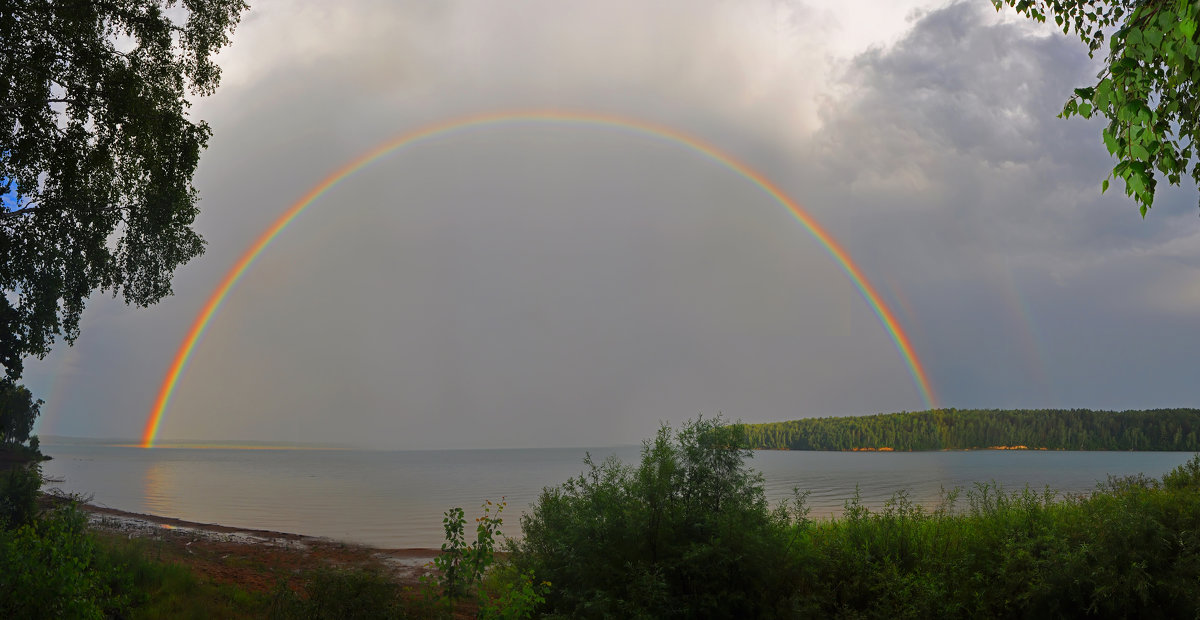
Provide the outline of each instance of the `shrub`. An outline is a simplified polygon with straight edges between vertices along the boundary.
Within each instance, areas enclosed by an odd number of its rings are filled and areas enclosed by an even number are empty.
[[[33,523],[37,513],[37,501],[42,483],[41,471],[37,465],[16,465],[5,471],[0,471],[0,529],[16,528]]]
[[[86,516],[71,504],[42,518],[0,535],[0,618],[98,618],[116,613],[125,606],[123,601],[110,595],[107,586],[109,580],[106,572],[97,566],[94,542],[86,533]]]
[[[1060,497],[1048,490],[1007,492],[992,484],[977,484],[965,492],[967,507],[958,511],[951,500],[931,513],[910,504],[902,491],[878,513],[851,499],[842,518],[811,524],[799,547],[805,571],[798,593],[798,606],[807,616],[822,617],[1195,617],[1200,613],[1200,525],[1200,461],[1198,457],[1165,476],[1162,482],[1141,476],[1108,480],[1091,496]]]
[[[282,582],[277,590],[270,611],[270,617],[284,619],[339,620],[399,618],[405,615],[401,605],[399,586],[380,573],[362,570],[343,570],[323,569],[311,573],[305,583],[305,597],[298,596]]]
[[[482,620],[519,620],[532,617],[538,607],[545,602],[545,595],[551,584],[544,581],[537,583],[532,572],[518,573],[510,566],[502,566],[501,574],[489,584],[490,595],[481,589],[478,596],[479,607],[477,616]]]
[[[743,432],[716,419],[700,419],[687,423],[678,433],[664,426],[653,440],[644,443],[640,465],[635,468],[610,458],[599,464],[585,458],[586,472],[559,487],[545,489],[530,513],[521,518],[524,539],[511,545],[513,567],[522,573],[531,572],[533,582],[548,581],[554,585],[545,595],[544,611],[575,617],[754,617],[782,615],[789,604],[797,569],[791,549],[795,529],[787,511],[769,511],[760,476],[744,464],[750,452],[743,447]]]
[[[503,522],[500,514],[506,506],[506,501],[495,505],[488,499],[481,508],[484,514],[476,520],[476,541],[468,546],[465,540],[465,513],[461,507],[450,508],[444,515],[443,523],[446,539],[441,548],[442,553],[433,561],[439,572],[438,582],[445,597],[458,598],[464,596],[472,588],[478,586],[486,570],[494,561],[496,538],[503,536],[499,529]]]

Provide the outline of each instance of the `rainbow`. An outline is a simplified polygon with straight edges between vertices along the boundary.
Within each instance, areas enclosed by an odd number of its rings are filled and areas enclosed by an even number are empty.
[[[279,216],[256,240],[225,275],[195,319],[179,348],[163,381],[144,428],[141,446],[153,448],[159,427],[178,383],[198,342],[226,298],[256,259],[289,224],[326,192],[357,172],[394,151],[452,132],[463,131],[499,123],[564,124],[620,129],[659,138],[687,147],[749,180],[790,211],[794,216],[826,249],[852,281],[884,326],[904,360],[927,407],[936,408],[935,400],[926,372],[913,350],[910,340],[893,313],[843,247],[807,212],[763,175],[712,145],[675,129],[643,121],[610,115],[580,111],[544,110],[517,110],[456,118],[424,126],[384,142],[351,161],[322,180]]]

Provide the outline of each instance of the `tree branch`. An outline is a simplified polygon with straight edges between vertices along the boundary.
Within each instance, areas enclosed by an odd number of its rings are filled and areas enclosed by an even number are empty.
[[[30,212],[40,210],[40,205],[33,204],[14,211],[10,211],[0,212],[0,221],[12,219]],[[111,205],[111,206],[100,208],[95,211],[100,213],[112,211],[131,212],[134,208],[134,206]]]
[[[29,107],[18,104],[6,103],[8,104],[0,104],[0,109],[7,110],[14,110]],[[45,99],[44,102],[48,104],[51,103],[72,103],[76,101],[73,99]]]
[[[13,211],[7,211],[0,213],[0,220],[12,219],[28,212],[37,210],[38,207],[34,206],[26,207]]]

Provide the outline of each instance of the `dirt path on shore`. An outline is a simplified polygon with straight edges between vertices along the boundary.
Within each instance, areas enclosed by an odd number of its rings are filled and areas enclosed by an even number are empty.
[[[272,591],[282,580],[296,589],[303,573],[319,568],[359,568],[383,571],[402,584],[415,586],[439,552],[435,549],[380,549],[298,534],[230,527],[129,512],[84,503],[81,508],[87,513],[91,529],[101,536],[146,540],[147,552],[159,560],[179,563],[193,569],[200,576],[258,591]]]

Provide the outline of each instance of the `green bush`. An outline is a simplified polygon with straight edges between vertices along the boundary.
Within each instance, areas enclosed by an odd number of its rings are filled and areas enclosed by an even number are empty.
[[[950,494],[943,505],[931,512],[910,504],[903,492],[877,513],[851,499],[842,518],[803,525],[803,544],[797,547],[805,571],[798,590],[797,607],[813,617],[1196,617],[1200,612],[1200,460],[1198,456],[1158,481],[1139,476],[1108,481],[1087,497],[1060,497],[1049,491],[1006,492],[995,485],[978,484],[966,492],[967,507],[955,507],[956,494]]]
[[[502,565],[495,576],[478,592],[478,601],[479,607],[477,616],[482,620],[520,620],[533,617],[538,607],[545,602],[545,595],[551,584],[545,581],[537,583],[531,570],[520,574],[510,565]]]
[[[534,580],[551,582],[542,611],[574,617],[772,617],[785,613],[797,573],[793,544],[793,521],[786,511],[770,511],[760,477],[746,466],[742,432],[715,419],[697,419],[677,433],[666,427],[644,445],[639,467],[624,466],[613,457],[598,465],[586,458],[587,471],[559,487],[545,489],[530,513],[522,517],[523,539],[510,546],[511,560],[518,572],[531,572]]]
[[[438,583],[444,596],[451,599],[459,598],[467,594],[470,589],[479,585],[486,570],[494,562],[496,538],[503,536],[499,529],[504,521],[500,516],[506,506],[506,501],[495,505],[489,499],[481,508],[484,514],[476,520],[476,541],[468,546],[465,539],[465,513],[461,507],[454,507],[444,513],[443,524],[446,540],[441,547],[441,554],[434,559],[434,565],[438,570]]]
[[[38,508],[39,491],[43,480],[38,465],[17,465],[0,474],[0,618],[88,618],[118,615],[129,609],[129,595],[134,589],[125,571],[108,561],[105,554],[98,552],[94,540],[88,532],[86,515],[72,502],[41,515]]]
[[[0,618],[98,618],[115,614],[125,607],[124,601],[109,591],[109,574],[98,564],[94,542],[86,533],[86,516],[71,504],[32,522],[0,534]]]
[[[383,619],[405,617],[401,599],[399,586],[380,573],[362,570],[344,570],[322,569],[309,575],[304,588],[306,596],[301,597],[281,583],[277,591],[270,610],[270,617],[284,619],[327,620]]]
[[[0,471],[0,529],[11,529],[33,523],[38,511],[37,502],[42,481],[40,468],[34,463],[33,465],[15,465],[4,471]]]

